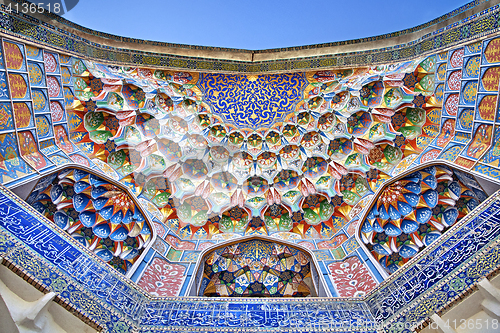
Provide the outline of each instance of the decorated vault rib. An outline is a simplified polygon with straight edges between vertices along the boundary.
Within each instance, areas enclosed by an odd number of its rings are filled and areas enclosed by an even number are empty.
[[[229,238],[244,234],[264,234],[286,239],[309,238],[331,238],[350,219],[349,212],[365,195],[372,194],[400,163],[417,156],[437,133],[432,129],[439,118],[440,105],[433,96],[435,57],[399,64],[341,71],[326,71],[289,75],[218,75],[106,66],[76,59],[73,64],[75,100],[69,112],[70,139],[110,176],[125,183],[141,198],[153,204],[151,211],[181,238]],[[281,96],[288,88],[290,96],[282,100],[272,96]],[[262,105],[267,116],[271,110],[270,118],[258,113]],[[249,112],[246,116],[237,115],[239,110]],[[256,90],[265,85],[267,94]]]
[[[282,244],[256,239],[220,248],[208,253],[204,258],[202,269],[203,275],[199,291],[199,296],[222,297],[296,297],[317,296],[317,292],[313,281],[310,255],[295,248]]]
[[[66,169],[45,177],[40,180],[27,200],[34,208],[106,262],[122,273],[127,273],[149,242],[151,238],[151,230],[142,213],[127,193],[115,186],[95,175],[78,169]]]
[[[361,238],[377,260],[388,272],[392,273],[396,271],[422,249],[428,246],[450,227],[474,209],[481,202],[488,197],[474,178],[466,173],[443,166],[431,166],[415,172],[385,187],[379,194],[373,206],[367,215],[360,229]]]

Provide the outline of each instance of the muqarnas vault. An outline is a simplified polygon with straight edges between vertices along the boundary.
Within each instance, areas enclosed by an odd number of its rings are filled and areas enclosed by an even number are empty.
[[[500,265],[498,220],[500,171],[498,95],[500,76],[499,4],[492,1],[474,1],[429,23],[383,36],[282,50],[253,51],[200,47],[196,58],[186,46],[114,36],[84,28],[49,13],[33,17],[1,7],[0,120],[0,250],[4,265],[85,322],[87,331],[132,332],[180,331],[225,332],[283,331],[318,332],[333,330],[341,332],[418,331],[438,321],[435,316],[451,318],[447,311],[468,295],[500,285],[494,278]],[[40,330],[66,329],[55,314],[53,323],[32,322]],[[485,311],[481,320],[498,320],[492,311]],[[23,302],[5,303],[8,312]],[[3,272],[0,278],[12,292],[9,280]],[[336,52],[349,44],[353,52]],[[224,59],[224,52],[232,53],[234,60]],[[166,52],[150,52],[153,46]]]

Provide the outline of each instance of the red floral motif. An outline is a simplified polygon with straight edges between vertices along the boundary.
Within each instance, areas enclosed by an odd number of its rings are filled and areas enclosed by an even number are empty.
[[[90,165],[87,159],[84,157],[78,154],[76,154],[69,157],[75,162],[75,163],[89,167]]]
[[[500,67],[491,67],[486,70],[481,80],[486,91],[497,91],[500,79]]]
[[[455,123],[456,123],[455,119],[449,119],[444,122],[441,132],[436,141],[437,146],[441,147],[445,147],[454,137],[455,133]]]
[[[339,235],[330,240],[317,243],[318,250],[319,249],[333,249],[338,248],[341,244],[347,240],[347,236],[344,234],[340,234],[342,235]]]
[[[15,103],[13,104],[14,108],[14,114],[17,127],[20,128],[28,127],[30,125],[31,119],[31,112],[29,108],[26,103]]]
[[[139,67],[137,71],[139,75],[139,76],[144,78],[149,79],[153,78],[153,74],[152,70],[148,69],[140,68]]]
[[[439,154],[442,151],[435,149],[434,149],[427,152],[423,155],[421,159],[421,163],[426,163],[424,162],[430,161],[436,159]]]
[[[57,79],[54,77],[48,76],[47,79],[47,84],[50,98],[51,97],[58,97],[60,93],[61,88],[59,83]]]
[[[299,245],[309,250],[315,250],[315,247],[313,243],[309,242],[308,242],[302,241],[304,242],[300,242],[296,244]]]
[[[461,81],[462,72],[463,71],[459,70],[451,73],[448,79],[448,86],[450,90],[459,90]]]
[[[71,153],[75,150],[69,141],[65,128],[61,125],[54,127],[55,138],[56,140],[56,145],[65,152],[67,153]]]
[[[158,296],[177,296],[181,288],[186,268],[185,266],[171,263],[163,259],[155,258],[148,268],[146,270],[138,283],[141,288],[153,295]]]
[[[165,228],[163,226],[156,222],[153,222],[154,229],[155,229],[157,234],[160,238],[164,238],[164,237],[166,233]]]
[[[198,251],[202,251],[215,245],[214,243],[208,242],[204,242],[199,244],[197,249]]]
[[[51,73],[56,71],[57,67],[57,62],[55,58],[52,54],[48,53],[44,53],[45,68],[47,72]]]
[[[384,156],[383,150],[380,147],[376,146],[376,147],[371,150],[370,149],[369,157],[370,161],[375,162],[377,162],[381,160]]]
[[[56,101],[51,101],[50,103],[50,107],[52,114],[52,120],[55,122],[61,121],[63,119],[64,111],[60,103]]]
[[[497,102],[497,95],[488,95],[483,98],[479,104],[478,109],[480,117],[484,120],[493,121],[495,117],[496,106]]]
[[[168,244],[175,248],[179,250],[194,250],[195,248],[195,243],[190,242],[186,241],[180,241],[179,239],[172,235],[168,235],[165,239]]]
[[[458,109],[459,99],[459,95],[457,94],[450,94],[445,103],[445,108],[449,115],[456,116]]]
[[[464,49],[463,48],[455,51],[454,51],[450,58],[450,64],[451,68],[461,68],[463,64]]]
[[[20,148],[20,152],[21,154],[31,166],[38,170],[43,168],[47,166],[46,162],[42,154],[38,150],[37,144],[33,134],[31,131],[26,131],[18,133]]]
[[[357,257],[351,257],[341,262],[333,263],[328,266],[330,270],[334,286],[340,297],[363,297],[370,291],[376,287],[377,283],[374,278],[370,275],[366,265],[361,262]]]
[[[361,221],[362,220],[358,220],[351,222],[347,229],[347,233],[351,236],[353,236],[356,232],[357,228]]]

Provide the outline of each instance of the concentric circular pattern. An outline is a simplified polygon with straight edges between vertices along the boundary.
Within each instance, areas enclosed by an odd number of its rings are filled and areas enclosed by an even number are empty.
[[[422,249],[434,242],[444,231],[474,209],[486,196],[477,182],[465,173],[442,166],[425,168],[387,186],[380,194],[361,226],[361,238],[371,251],[374,256],[389,273],[394,272]]]
[[[151,230],[144,217],[133,201],[126,192],[94,175],[77,169],[67,169],[41,179],[27,200],[34,208],[102,259],[124,274],[130,269],[150,240]]]
[[[140,197],[150,201],[174,233],[183,238],[234,237],[252,233],[271,235],[281,238],[330,238],[350,219],[349,212],[365,196],[373,193],[408,153],[419,153],[425,148],[416,144],[418,138],[432,139],[425,130],[427,115],[440,108],[433,104],[435,57],[430,57],[412,63],[381,66],[357,70],[308,72],[298,75],[305,83],[297,103],[288,103],[286,111],[277,108],[263,112],[252,109],[250,121],[241,126],[242,115],[236,110],[245,110],[247,99],[253,108],[259,105],[275,105],[272,95],[251,92],[256,83],[277,77],[262,75],[249,76],[237,82],[247,86],[239,88],[238,108],[231,108],[233,101],[225,100],[233,88],[226,86],[238,78],[222,74],[176,72],[139,68],[112,67],[85,61],[78,63],[78,76],[73,81],[77,100],[69,104],[68,116],[75,144],[83,146],[91,159],[100,159],[135,188]],[[154,187],[161,178],[167,187]],[[259,120],[256,116],[269,118]]]

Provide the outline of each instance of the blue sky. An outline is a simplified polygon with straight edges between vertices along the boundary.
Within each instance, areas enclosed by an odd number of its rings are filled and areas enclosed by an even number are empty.
[[[250,49],[261,49],[285,47],[331,42],[366,37],[397,31],[430,21],[469,2],[465,0],[370,0],[317,0],[313,1],[295,0],[176,0],[80,0],[77,6],[63,17],[83,26],[108,33],[130,37],[175,43]]]

